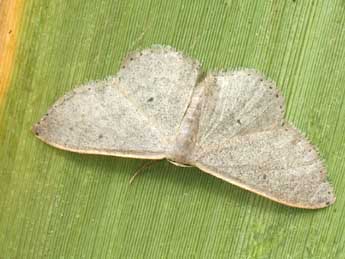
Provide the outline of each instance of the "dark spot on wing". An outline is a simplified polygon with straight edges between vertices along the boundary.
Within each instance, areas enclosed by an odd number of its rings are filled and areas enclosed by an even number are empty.
[[[242,124],[239,118],[237,121],[237,123],[241,125]]]
[[[151,102],[155,99],[152,97],[151,97],[147,100],[147,102]]]
[[[101,134],[97,137],[100,139],[104,138],[103,137],[103,135]]]
[[[34,129],[33,130],[35,135],[38,136],[39,136],[40,133],[38,127],[34,127]]]
[[[267,177],[264,173],[263,178],[265,181],[267,178]]]

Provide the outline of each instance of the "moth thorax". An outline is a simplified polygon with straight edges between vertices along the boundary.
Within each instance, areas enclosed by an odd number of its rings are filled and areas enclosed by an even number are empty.
[[[191,160],[190,158],[193,152],[196,142],[196,137],[198,132],[200,115],[201,113],[201,106],[203,94],[203,88],[198,88],[194,93],[189,106],[187,110],[180,126],[179,131],[175,139],[172,150],[169,155],[168,159],[180,164],[184,165],[188,164]]]
[[[180,135],[178,135],[176,138],[175,144],[172,149],[169,155],[168,156],[168,160],[175,162],[176,164],[180,164],[185,165],[189,164],[191,154],[192,154],[195,145],[195,141],[194,140],[190,138],[185,138],[190,136]]]

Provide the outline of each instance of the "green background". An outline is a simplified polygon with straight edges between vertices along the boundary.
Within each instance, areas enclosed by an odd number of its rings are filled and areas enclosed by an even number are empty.
[[[16,57],[7,98],[1,105],[0,128],[0,258],[287,258],[345,258],[345,175],[345,4],[343,0],[326,1],[296,0],[281,1],[201,0],[121,0],[65,1],[27,0],[22,18]],[[327,166],[329,176],[336,191],[337,202],[329,208],[313,211],[285,207],[200,172],[193,168],[177,168],[165,161],[160,162],[144,172],[129,186],[129,178],[143,161],[131,159],[74,154],[52,148],[37,140],[30,131],[31,125],[39,119],[56,99],[78,84],[116,73],[122,60],[129,51],[150,46],[154,43],[168,44],[201,61],[206,69],[216,70],[221,68],[254,67],[275,80],[286,98],[286,118],[303,131],[318,148]]]

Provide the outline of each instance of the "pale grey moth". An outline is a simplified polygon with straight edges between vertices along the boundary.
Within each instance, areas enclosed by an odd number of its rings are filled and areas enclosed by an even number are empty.
[[[225,72],[203,73],[200,63],[167,46],[154,46],[129,55],[123,63],[119,72],[114,76],[102,81],[88,83],[68,93],[56,102],[47,113],[32,129],[39,139],[55,147],[73,152],[145,159],[166,159],[176,165],[181,166],[190,165],[216,177],[285,205],[295,207],[313,209],[325,207],[333,203],[335,199],[332,188],[326,178],[326,170],[313,145],[296,129],[283,120],[284,103],[283,97],[272,81],[267,80],[255,70],[247,69]]]

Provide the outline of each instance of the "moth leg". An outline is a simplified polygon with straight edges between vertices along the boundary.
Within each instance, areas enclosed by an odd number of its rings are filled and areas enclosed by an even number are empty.
[[[155,163],[161,161],[159,160],[150,160],[152,161],[144,162],[140,165],[140,166],[135,172],[132,176],[129,181],[129,184],[133,184],[132,183],[137,176],[146,169],[153,165]]]

